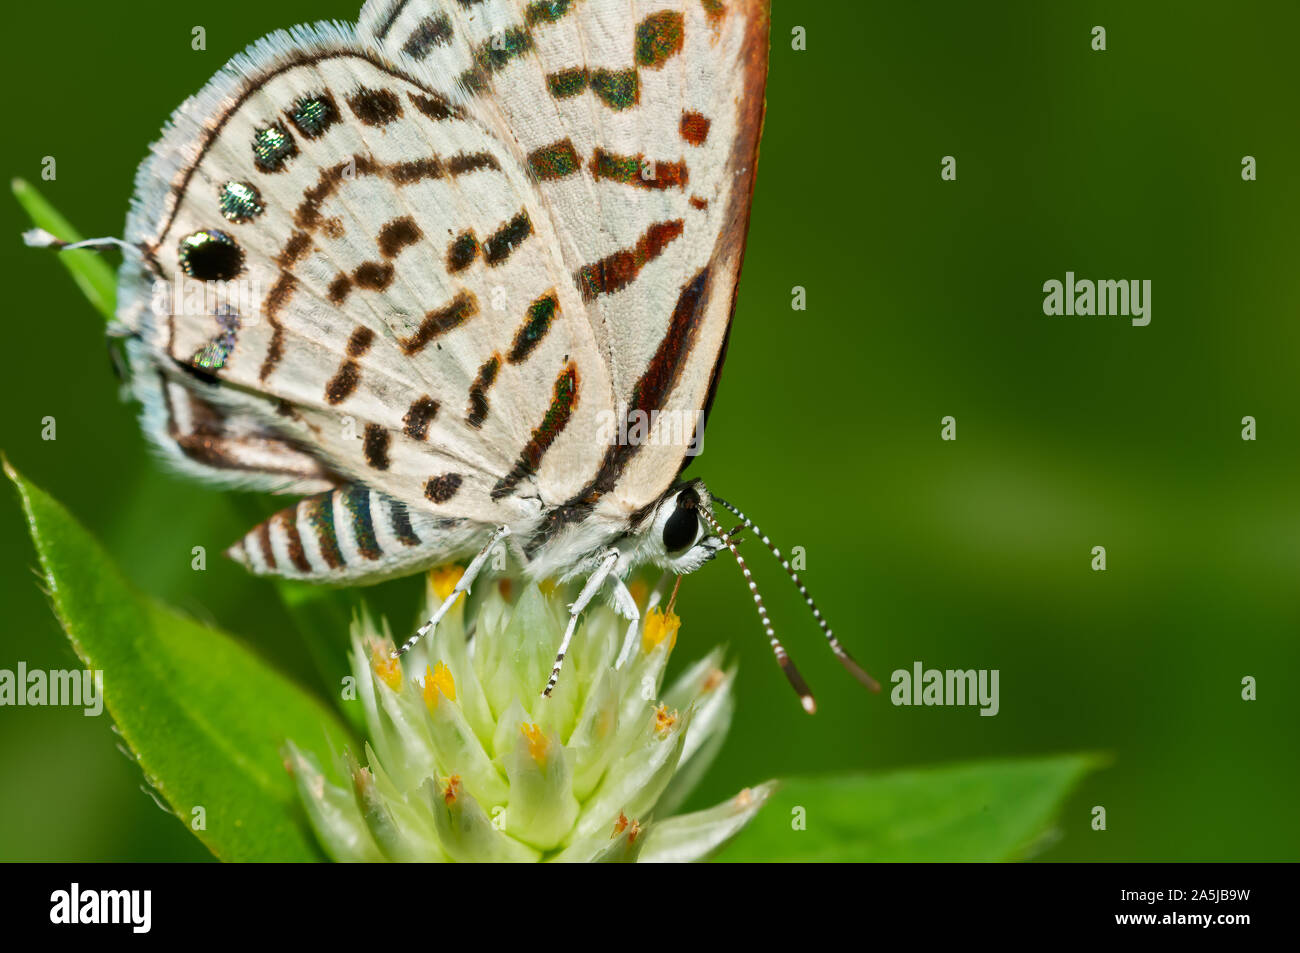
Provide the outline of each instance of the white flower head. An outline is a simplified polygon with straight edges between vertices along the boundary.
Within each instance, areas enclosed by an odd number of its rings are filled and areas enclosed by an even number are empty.
[[[666,664],[676,642],[680,618],[656,608],[647,612],[634,644],[624,647],[624,625],[609,607],[591,608],[574,635],[563,676],[549,698],[541,696],[568,615],[561,594],[528,584],[513,605],[495,585],[467,623],[462,597],[433,633],[400,661],[391,658],[393,640],[363,615],[353,624],[351,665],[369,737],[363,765],[345,751],[338,762],[352,789],[330,783],[317,760],[289,742],[286,757],[315,832],[327,853],[338,861],[692,861],[711,854],[750,820],[775,788],[769,781],[704,811],[671,817],[720,748],[733,713],[734,668],[723,671],[721,648],[688,667],[666,690],[661,690]],[[428,602],[432,611],[449,595],[461,572],[452,567],[429,573]]]

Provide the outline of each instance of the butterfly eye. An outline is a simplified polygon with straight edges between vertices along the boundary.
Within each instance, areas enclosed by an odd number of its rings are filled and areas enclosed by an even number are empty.
[[[675,510],[664,524],[662,534],[663,544],[667,552],[674,553],[685,549],[695,542],[699,533],[698,498],[694,490],[687,489],[677,497]]]

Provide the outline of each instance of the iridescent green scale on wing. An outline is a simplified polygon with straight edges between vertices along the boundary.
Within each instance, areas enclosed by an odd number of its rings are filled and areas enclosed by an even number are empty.
[[[613,155],[599,148],[592,157],[591,168],[593,176],[598,179],[608,179],[626,184],[634,183],[641,179],[641,159],[635,156],[631,157]]]
[[[219,190],[218,201],[221,214],[229,221],[236,224],[246,223],[262,213],[264,209],[259,191],[250,182],[228,181]]]
[[[288,113],[290,120],[301,134],[308,139],[316,139],[341,119],[332,97],[325,94],[298,98]]]
[[[571,5],[571,0],[536,0],[536,2],[530,3],[526,10],[526,21],[531,26],[541,22],[555,23],[568,12]]]
[[[639,100],[639,77],[635,69],[614,71],[602,69],[593,72],[590,77],[590,84],[593,91],[608,107],[615,111],[620,111],[636,104]]]
[[[543,338],[552,324],[558,305],[557,300],[553,292],[533,302],[529,307],[526,320],[514,338],[507,360],[512,364],[518,364],[525,360]]]
[[[227,307],[216,316],[220,331],[211,341],[193,355],[191,362],[192,366],[205,371],[217,371],[224,367],[235,346],[237,334],[241,325],[240,315],[234,309]]]
[[[682,14],[676,11],[662,11],[646,17],[636,28],[635,42],[636,60],[638,65],[657,69],[668,59],[682,50],[684,39],[684,20]]]
[[[289,159],[297,155],[298,149],[293,137],[280,123],[276,122],[255,132],[252,146],[255,166],[262,172],[277,172],[282,170]]]
[[[380,549],[374,530],[370,507],[370,491],[362,484],[353,484],[344,491],[340,498],[344,508],[348,513],[353,535],[359,551],[364,558],[371,560],[379,559]]]
[[[323,558],[331,568],[336,568],[344,563],[335,532],[332,492],[327,492],[302,500],[307,523],[315,534]]]
[[[533,49],[533,38],[525,28],[512,27],[480,44],[474,52],[475,65],[461,74],[460,83],[471,92],[478,93],[486,89],[488,77],[504,68],[513,59]]]
[[[532,174],[540,180],[555,180],[574,174],[581,169],[581,160],[570,139],[564,140],[536,150],[528,155],[529,168]]]
[[[579,94],[587,88],[588,82],[588,74],[585,68],[572,68],[547,75],[547,83],[550,94],[557,99],[565,99]]]

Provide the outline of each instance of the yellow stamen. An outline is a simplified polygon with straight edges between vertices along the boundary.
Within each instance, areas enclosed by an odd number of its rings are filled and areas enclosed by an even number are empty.
[[[678,713],[675,709],[670,713],[665,704],[660,704],[655,712],[655,731],[661,737],[666,737],[675,725],[678,719]]]
[[[402,672],[400,660],[392,658],[390,653],[381,646],[377,645],[372,648],[372,667],[375,674],[393,691],[400,691],[402,682]]]
[[[459,788],[461,784],[461,779],[456,775],[452,775],[447,781],[443,794],[444,800],[447,805],[451,805],[457,800]]]
[[[700,690],[703,695],[715,690],[725,677],[725,672],[717,668],[713,668],[707,675],[702,685]]]
[[[365,797],[373,784],[373,776],[369,769],[364,767],[358,767],[354,772],[352,778],[355,790],[360,796]]]
[[[429,580],[437,597],[442,601],[446,601],[463,576],[464,572],[463,568],[454,564],[441,565],[429,571]]]
[[[642,649],[647,655],[667,639],[669,652],[674,647],[678,630],[681,624],[681,619],[674,613],[670,612],[664,613],[657,606],[646,615],[642,637]]]
[[[550,597],[558,587],[557,581],[552,578],[542,580],[538,585],[543,595]]]
[[[453,675],[448,667],[440,661],[433,667],[426,666],[426,674],[423,691],[423,695],[426,706],[432,711],[436,708],[440,696],[445,696],[448,700],[455,701],[456,697],[456,689]]]
[[[621,811],[619,817],[615,823],[611,839],[615,839],[626,831],[629,844],[634,843],[641,831],[641,826],[638,820],[634,819],[630,819]]]
[[[550,741],[537,724],[521,723],[521,731],[527,742],[530,755],[539,764],[543,763],[549,751]]]

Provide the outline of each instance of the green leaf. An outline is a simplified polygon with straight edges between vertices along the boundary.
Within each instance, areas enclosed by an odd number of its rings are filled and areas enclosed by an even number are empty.
[[[98,253],[89,250],[75,249],[56,253],[90,303],[109,321],[113,320],[115,309],[116,283],[113,271]],[[66,242],[82,241],[82,236],[33,186],[24,180],[15,178],[11,183],[12,191],[35,225]]]
[[[54,499],[19,475],[5,460],[5,471],[18,489],[52,604],[77,654],[88,669],[103,671],[104,704],[141,765],[147,781],[192,831],[195,807],[204,808],[206,829],[193,831],[219,859],[231,861],[299,861],[321,859],[282,758],[280,749],[287,737],[329,766],[348,741],[348,731],[334,713],[229,636],[175,613],[131,587],[96,541]]]
[[[992,761],[876,775],[849,775],[788,780],[745,830],[719,855],[718,860],[737,862],[770,861],[824,862],[829,861],[996,861],[1018,859],[1042,842],[1064,798],[1085,774],[1099,766],[1101,758],[1081,753],[1029,760]]]

